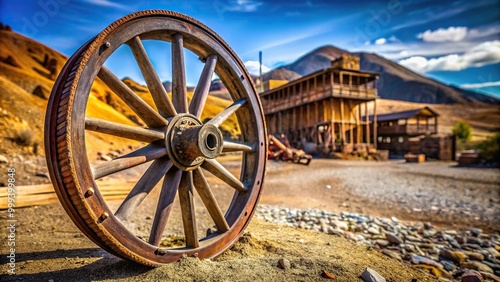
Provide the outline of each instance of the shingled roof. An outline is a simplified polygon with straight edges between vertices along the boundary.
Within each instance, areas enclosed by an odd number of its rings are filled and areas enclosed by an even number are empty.
[[[385,114],[381,114],[377,115],[377,121],[393,121],[401,119],[408,119],[413,117],[417,115],[430,116],[439,116],[439,114],[428,107],[427,106],[422,108],[411,110],[399,112]],[[369,121],[373,121],[373,115],[369,116]]]

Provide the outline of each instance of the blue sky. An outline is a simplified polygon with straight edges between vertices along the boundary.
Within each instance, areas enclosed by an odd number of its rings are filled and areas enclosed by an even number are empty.
[[[138,10],[153,9],[166,9],[184,13],[203,22],[222,36],[246,64],[252,74],[258,69],[258,52],[263,51],[263,70],[271,69],[293,61],[302,55],[320,46],[331,45],[350,51],[360,51],[373,52],[402,64],[422,74],[444,82],[487,93],[500,98],[500,0],[450,1],[423,0],[349,1],[218,0],[214,1],[178,1],[172,0],[154,1],[81,0],[36,0],[30,1],[0,1],[0,21],[12,26],[14,30],[39,41],[67,55],[71,55],[76,49],[118,18]],[[129,51],[122,48],[106,63],[120,77],[128,76],[139,81],[143,81],[139,70],[132,60],[124,60],[121,56],[130,56]],[[170,73],[170,61],[163,45],[145,44],[162,80],[168,80]],[[187,69],[188,84],[195,85],[202,66],[194,63],[196,58],[187,54],[186,59],[191,68]]]

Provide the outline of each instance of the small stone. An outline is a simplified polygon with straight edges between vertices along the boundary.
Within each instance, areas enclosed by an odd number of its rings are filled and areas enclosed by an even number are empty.
[[[8,163],[8,161],[7,157],[3,156],[5,155],[0,155],[0,164],[4,164]]]
[[[281,268],[287,270],[291,268],[291,266],[289,260],[285,258],[280,258],[278,262]]]
[[[330,279],[334,279],[335,277],[335,275],[325,270],[323,270],[322,273],[322,277],[325,278]]]
[[[369,268],[366,268],[361,277],[366,282],[387,282],[385,281],[387,280],[374,270]]]
[[[479,272],[475,270],[469,270],[462,276],[461,281],[462,282],[483,282],[484,280]]]
[[[472,235],[477,237],[478,236],[483,232],[483,230],[479,228],[473,228],[470,230]]]
[[[48,178],[49,178],[49,176],[47,172],[45,172],[37,171],[36,173],[35,171],[35,176],[39,177]]]
[[[403,241],[398,235],[389,233],[386,233],[386,238],[390,243],[398,245],[403,243]]]
[[[388,246],[389,244],[390,243],[386,240],[379,239],[375,240],[375,244],[376,244],[383,248],[384,247]]]
[[[467,243],[481,245],[483,244],[483,240],[479,239],[481,238],[473,237],[467,237]]]
[[[450,271],[454,271],[456,268],[455,264],[453,262],[446,260],[442,260],[444,261],[440,261],[443,266],[445,270]]]
[[[426,229],[423,231],[423,235],[425,238],[429,238],[435,236],[437,232],[435,229]]]
[[[495,282],[500,282],[500,277],[494,274],[489,273],[485,272],[479,272],[482,276],[484,279],[488,279]]]
[[[431,223],[427,222],[425,223],[424,224],[424,228],[427,229],[433,229],[433,225]]]
[[[326,185],[325,188],[327,189],[331,189],[331,185]]]
[[[458,264],[459,264],[465,261],[467,257],[468,256],[463,253],[458,251],[454,251],[446,249],[443,249],[440,254],[440,256],[444,258],[452,261]]]
[[[468,256],[470,260],[481,261],[483,261],[485,258],[483,254],[475,252],[469,252],[465,254],[469,255]]]
[[[331,223],[331,225],[337,228],[342,229],[347,231],[348,229],[348,224],[346,222],[337,220],[333,220]]]
[[[385,249],[381,252],[385,255],[394,259],[401,261],[402,259],[401,257],[397,252],[386,249]]]
[[[470,261],[468,262],[464,262],[459,265],[463,268],[465,268],[490,273],[494,273],[494,271],[488,266],[487,265],[477,261]]]
[[[433,260],[422,256],[414,255],[410,255],[411,257],[411,263],[416,264],[423,264],[432,266],[437,268],[441,268],[442,267],[440,264]]]
[[[380,235],[380,233],[379,228],[373,227],[374,226],[370,227],[367,230],[368,233],[375,235]]]

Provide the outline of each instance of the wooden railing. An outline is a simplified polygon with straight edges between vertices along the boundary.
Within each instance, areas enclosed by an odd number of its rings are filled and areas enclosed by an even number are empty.
[[[270,99],[273,95],[267,95],[261,99],[263,104],[264,110],[267,113],[277,112],[278,111],[295,107],[303,104],[321,100],[326,98],[333,97],[351,98],[372,99],[376,98],[377,94],[376,89],[368,89],[364,87],[332,85],[334,86],[325,86],[325,88],[321,88],[321,87],[311,90],[307,93],[299,94],[301,93],[295,93],[287,97],[286,95],[281,99]]]

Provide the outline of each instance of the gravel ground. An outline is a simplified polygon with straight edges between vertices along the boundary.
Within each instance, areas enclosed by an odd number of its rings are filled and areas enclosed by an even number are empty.
[[[489,232],[500,232],[500,174],[498,169],[471,168],[459,167],[454,162],[429,162],[417,164],[404,162],[400,160],[383,162],[343,161],[315,159],[309,167],[289,163],[269,162],[264,191],[261,203],[281,206],[301,208],[316,208],[334,211],[348,211],[387,217],[395,216],[407,220],[429,221],[440,226],[467,230],[474,226],[482,228]]]

